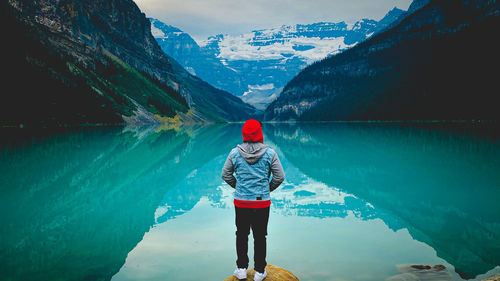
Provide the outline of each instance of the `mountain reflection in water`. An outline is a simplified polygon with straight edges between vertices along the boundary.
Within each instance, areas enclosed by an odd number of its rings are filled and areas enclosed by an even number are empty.
[[[220,171],[229,150],[241,141],[241,124],[216,125],[173,130],[88,129],[47,134],[38,132],[37,137],[16,137],[24,132],[7,131],[11,137],[2,140],[0,199],[1,212],[0,275],[9,280],[111,280],[127,280],[127,272],[135,274],[142,272],[138,265],[164,258],[170,265],[180,267],[180,263],[198,267],[196,257],[218,257],[222,264],[213,265],[206,270],[229,272],[234,262],[234,235],[231,190],[220,178]],[[269,256],[284,263],[304,281],[321,275],[317,272],[308,272],[307,267],[326,259],[326,249],[316,248],[314,253],[307,253],[308,243],[330,245],[327,249],[346,254],[336,243],[358,243],[354,241],[330,241],[336,234],[328,231],[344,229],[346,239],[358,239],[360,244],[382,243],[384,234],[406,230],[412,238],[433,248],[438,256],[430,264],[440,257],[457,271],[448,277],[459,276],[466,279],[497,270],[500,263],[500,203],[500,148],[498,139],[459,127],[452,130],[434,126],[371,125],[367,124],[312,124],[290,125],[264,124],[265,142],[277,150],[285,168],[286,182],[272,194],[273,214],[271,218]],[[348,261],[344,267],[352,273],[355,267],[369,275],[376,267],[355,263],[365,255],[363,262],[370,261],[370,254],[361,250],[339,258]],[[197,230],[198,226],[207,244],[214,243],[213,247],[199,245],[194,240],[190,249],[185,249],[182,236]],[[170,269],[155,273],[170,280],[196,280]],[[387,267],[376,279],[396,269],[398,257],[377,267]],[[297,222],[309,227],[294,233],[285,232]],[[287,254],[285,258],[278,254],[293,252],[282,247],[295,248],[299,255]],[[162,251],[158,242],[170,245],[169,252]],[[387,247],[400,247],[387,241]],[[376,228],[379,233],[364,233]],[[157,248],[159,257],[150,251]],[[173,238],[176,231],[183,235]],[[325,233],[310,233],[318,229]]]
[[[467,130],[459,125],[453,127],[429,126],[418,127],[395,125],[382,125],[308,124],[301,126],[268,126],[267,133],[291,163],[310,177],[355,195],[398,218],[398,224],[382,218],[389,227],[396,230],[406,227],[414,239],[424,242],[434,248],[439,256],[455,266],[456,271],[466,280],[491,269],[500,264],[500,190],[500,151],[496,127],[473,131]],[[477,132],[487,134],[481,137]]]

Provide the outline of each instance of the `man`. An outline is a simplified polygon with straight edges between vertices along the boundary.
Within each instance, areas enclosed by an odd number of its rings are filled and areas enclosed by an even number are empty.
[[[266,268],[266,238],[270,207],[270,192],[276,189],[284,180],[284,172],[276,152],[263,143],[263,136],[260,122],[253,119],[246,121],[242,129],[243,143],[231,150],[222,169],[222,179],[235,189],[234,196],[236,232],[237,267],[233,275],[240,279],[246,279],[249,260],[247,255],[248,249],[248,237],[251,227],[254,239],[254,255],[255,281],[262,281],[267,275]],[[268,180],[272,173],[272,181]]]

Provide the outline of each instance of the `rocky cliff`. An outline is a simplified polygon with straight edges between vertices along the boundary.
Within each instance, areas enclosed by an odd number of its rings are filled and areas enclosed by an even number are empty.
[[[215,88],[184,70],[176,61],[164,54],[151,33],[150,22],[132,0],[93,1],[73,0],[55,0],[35,1],[13,0],[2,2],[2,26],[9,41],[2,55],[7,73],[4,77],[7,93],[15,92],[16,96],[4,94],[1,121],[5,124],[27,123],[37,125],[52,125],[92,123],[122,123],[125,116],[132,116],[139,112],[174,118],[178,112],[195,121],[212,121],[243,120],[254,112],[253,108],[228,93]]]
[[[491,35],[497,33],[500,28],[499,5],[497,1],[461,1],[435,0],[428,3],[417,3],[412,14],[403,19],[395,26],[342,53],[309,66],[287,84],[279,98],[268,107],[265,113],[265,120],[363,120],[454,119],[500,119],[498,111],[494,106],[497,94],[495,79],[493,70],[500,61],[500,57],[497,51],[500,47],[499,42]]]

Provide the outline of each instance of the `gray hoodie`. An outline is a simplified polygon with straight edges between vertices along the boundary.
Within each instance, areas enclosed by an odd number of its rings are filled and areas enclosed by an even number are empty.
[[[268,148],[268,146],[263,144],[259,142],[245,142],[242,144],[237,145],[238,151],[243,158],[250,164],[254,164],[261,158]],[[284,180],[284,172],[282,166],[276,152],[273,156],[271,162],[270,173],[272,173],[272,179],[269,185],[270,191],[275,190]],[[234,172],[234,167],[230,155],[226,158],[226,161],[222,170],[222,179],[232,187],[235,188],[236,186],[236,179],[233,174]]]

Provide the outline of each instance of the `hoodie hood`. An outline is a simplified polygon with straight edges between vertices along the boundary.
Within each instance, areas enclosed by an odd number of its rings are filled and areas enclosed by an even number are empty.
[[[259,142],[246,142],[242,144],[239,144],[237,147],[240,154],[249,164],[253,164],[257,162],[263,155],[266,151],[269,145],[265,145]]]

